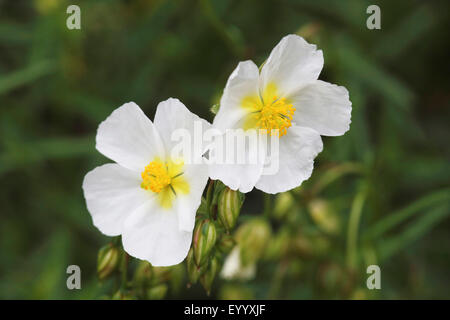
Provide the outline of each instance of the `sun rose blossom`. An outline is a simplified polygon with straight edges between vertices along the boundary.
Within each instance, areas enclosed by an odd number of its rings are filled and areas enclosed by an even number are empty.
[[[255,187],[267,193],[279,193],[295,188],[312,175],[314,159],[323,149],[321,136],[340,136],[350,129],[351,105],[348,92],[344,87],[317,80],[323,67],[323,55],[321,50],[317,50],[315,45],[307,43],[302,37],[295,35],[288,35],[281,40],[262,67],[260,73],[257,66],[251,61],[240,62],[227,81],[220,103],[220,109],[213,122],[213,127],[224,133],[230,129],[265,129],[270,136],[276,135],[279,140],[279,168],[276,174],[262,175],[264,163],[254,165],[244,164],[215,164],[210,167],[210,178],[220,180],[233,190],[238,190],[245,193],[251,191]]]
[[[123,248],[130,256],[149,261],[153,266],[168,266],[178,264],[186,257],[191,244],[196,212],[201,202],[202,194],[208,179],[208,170],[205,164],[182,158],[172,158],[171,151],[175,144],[171,139],[171,134],[178,129],[184,129],[193,135],[194,123],[200,121],[205,130],[211,125],[190,112],[179,100],[171,98],[159,104],[156,111],[154,123],[146,117],[142,110],[133,102],[127,103],[118,108],[104,121],[99,126],[96,138],[96,149],[115,162],[102,165],[87,173],[83,182],[83,189],[88,209],[92,217],[94,225],[104,234],[110,236],[122,235]],[[202,155],[193,154],[191,160]]]

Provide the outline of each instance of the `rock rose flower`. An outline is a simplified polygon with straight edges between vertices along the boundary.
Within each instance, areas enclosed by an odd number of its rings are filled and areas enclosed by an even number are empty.
[[[277,193],[286,191],[298,186],[312,175],[314,158],[323,150],[321,136],[342,136],[349,128],[351,113],[351,104],[347,90],[343,87],[317,80],[324,64],[322,50],[316,50],[316,46],[308,43],[301,37],[296,35],[288,35],[281,40],[262,67],[260,73],[257,66],[251,61],[240,62],[229,78],[220,101],[220,109],[213,122],[213,127],[224,133],[229,129],[265,129],[270,136],[276,135],[279,140],[279,168],[276,174],[263,175],[264,161],[255,165],[243,164],[235,165],[231,164],[215,165],[210,166],[210,175],[212,179],[219,179],[233,190],[238,189],[242,192],[249,192],[255,187],[267,193]],[[245,152],[253,152],[249,149]]]
[[[209,124],[192,113],[178,100],[171,98],[159,104],[157,108],[154,123],[146,117],[142,110],[133,102],[127,103],[117,109],[104,121],[99,126],[96,138],[96,149],[115,162],[100,166],[86,174],[83,183],[83,189],[88,209],[92,217],[94,225],[104,234],[110,236],[122,235],[122,240],[125,251],[137,258],[148,261],[155,266],[167,266],[180,263],[186,256],[190,247],[196,212],[201,202],[201,197],[208,178],[208,170],[205,164],[194,164],[193,158],[201,157],[201,153],[191,155],[191,161],[182,157],[173,158],[171,151],[176,144],[170,137],[175,130],[182,129],[192,134],[195,122],[201,121],[203,128],[207,129]]]

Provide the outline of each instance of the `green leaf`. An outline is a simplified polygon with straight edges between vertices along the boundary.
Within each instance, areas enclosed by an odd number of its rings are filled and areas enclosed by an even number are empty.
[[[424,235],[450,214],[449,206],[448,203],[437,207],[427,212],[408,226],[405,231],[399,234],[385,240],[382,240],[378,247],[379,256],[381,261],[389,258],[412,243],[412,242],[417,240]]]
[[[40,62],[24,68],[20,70],[12,72],[6,75],[0,77],[0,95],[7,93],[12,90],[35,81],[38,79],[55,71],[55,64],[49,61],[40,61]]]
[[[415,201],[406,207],[398,211],[389,214],[383,219],[377,223],[372,227],[366,231],[363,237],[363,240],[370,240],[375,239],[380,237],[400,224],[410,218],[414,215],[421,212],[428,207],[444,201],[448,201],[450,198],[450,189],[446,189],[442,190],[436,191]]]
[[[55,138],[39,140],[31,143],[14,145],[15,147],[0,155],[0,175],[8,171],[28,165],[28,164],[50,159],[55,159],[68,158],[94,152],[94,138],[90,136],[89,137],[77,138]]]

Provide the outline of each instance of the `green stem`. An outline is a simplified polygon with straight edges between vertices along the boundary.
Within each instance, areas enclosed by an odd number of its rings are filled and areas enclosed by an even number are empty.
[[[264,197],[264,218],[265,216],[268,220],[269,219],[271,214],[272,208],[272,195],[270,194],[266,194],[265,192]]]
[[[348,174],[362,174],[364,169],[362,165],[355,163],[349,162],[351,163],[344,163],[330,169],[325,172],[313,186],[311,189],[311,194],[315,195],[321,192],[326,187],[330,184],[344,176]]]
[[[363,188],[356,196],[353,202],[350,214],[348,229],[347,234],[347,266],[354,268],[356,265],[357,257],[356,253],[357,251],[357,243],[358,231],[363,208],[367,195],[366,188]]]
[[[208,186],[206,196],[206,207],[208,216],[211,218],[211,205],[214,193],[214,180],[210,180]]]
[[[227,27],[219,18],[214,10],[213,6],[209,0],[199,0],[200,8],[202,13],[213,29],[224,42],[231,52],[238,58],[242,58],[244,52],[244,48],[242,44],[238,40],[230,31]]]
[[[282,287],[284,277],[285,277],[288,266],[288,261],[286,260],[282,260],[279,264],[274,275],[268,297],[270,299],[280,299],[279,295]]]
[[[129,258],[128,254],[124,251],[123,250],[124,257],[123,255],[121,270],[122,274],[121,275],[121,290],[125,290],[127,285],[127,281],[128,265]]]

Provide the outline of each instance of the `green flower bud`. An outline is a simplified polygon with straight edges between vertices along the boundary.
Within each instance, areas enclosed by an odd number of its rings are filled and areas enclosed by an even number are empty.
[[[270,239],[271,235],[271,227],[265,219],[259,218],[255,218],[248,221],[239,228],[236,234],[236,238],[239,245],[241,249],[241,261],[243,266],[246,266],[259,260],[265,251]]]
[[[227,231],[230,231],[235,225],[241,209],[242,201],[241,197],[238,191],[234,191],[227,187],[227,188],[223,189],[219,196],[218,201],[218,217],[220,221]]]
[[[203,287],[206,291],[208,296],[210,295],[211,288],[216,275],[219,269],[220,265],[219,259],[217,257],[213,257],[213,258],[210,262],[208,267],[205,273],[200,277],[200,281]]]
[[[120,252],[119,249],[111,244],[108,244],[100,249],[98,256],[97,273],[99,279],[102,280],[106,279],[109,276],[117,269],[120,256]]]
[[[153,272],[151,280],[151,285],[154,286],[168,281],[171,280],[172,275],[173,267],[152,267],[152,272]]]
[[[202,264],[206,262],[216,241],[216,228],[213,222],[208,219],[206,219],[199,222],[196,226],[194,230],[193,243],[194,255],[194,259],[197,266],[201,266]]]
[[[290,245],[292,249],[293,252],[297,255],[302,256],[300,257],[308,256],[312,255],[313,249],[313,245],[311,240],[303,234],[302,233],[298,233],[295,237],[290,240]]]
[[[150,285],[153,273],[153,268],[149,262],[145,261],[140,261],[138,265],[134,274],[133,281],[136,286],[140,286],[144,287]]]
[[[335,211],[334,211],[326,200],[320,199],[315,199],[310,201],[308,207],[311,216],[314,221],[322,230],[331,234],[335,234],[339,232],[340,228],[340,221],[338,216]]]
[[[275,200],[273,211],[273,217],[274,217],[279,220],[283,219],[288,213],[295,205],[295,200],[291,193],[286,192],[278,194]]]
[[[188,254],[187,259],[186,261],[187,265],[188,276],[190,284],[195,284],[203,273],[206,271],[208,264],[204,264],[200,266],[197,266],[195,262],[193,248],[191,248]]]
[[[161,284],[157,286],[151,288],[146,291],[147,297],[148,299],[153,300],[159,300],[164,298],[168,290],[168,288],[167,284]]]
[[[218,243],[217,248],[220,252],[224,254],[228,254],[232,250],[236,243],[232,236],[224,234]]]
[[[328,252],[330,247],[330,242],[326,237],[319,234],[310,234],[306,235],[301,233],[299,233],[295,238],[291,239],[291,248],[295,254],[297,254],[303,257],[316,256],[322,256]]]
[[[276,260],[283,256],[288,251],[289,243],[289,232],[287,228],[283,228],[285,229],[281,229],[273,238],[271,242],[270,240],[264,253],[264,258],[268,260]]]

